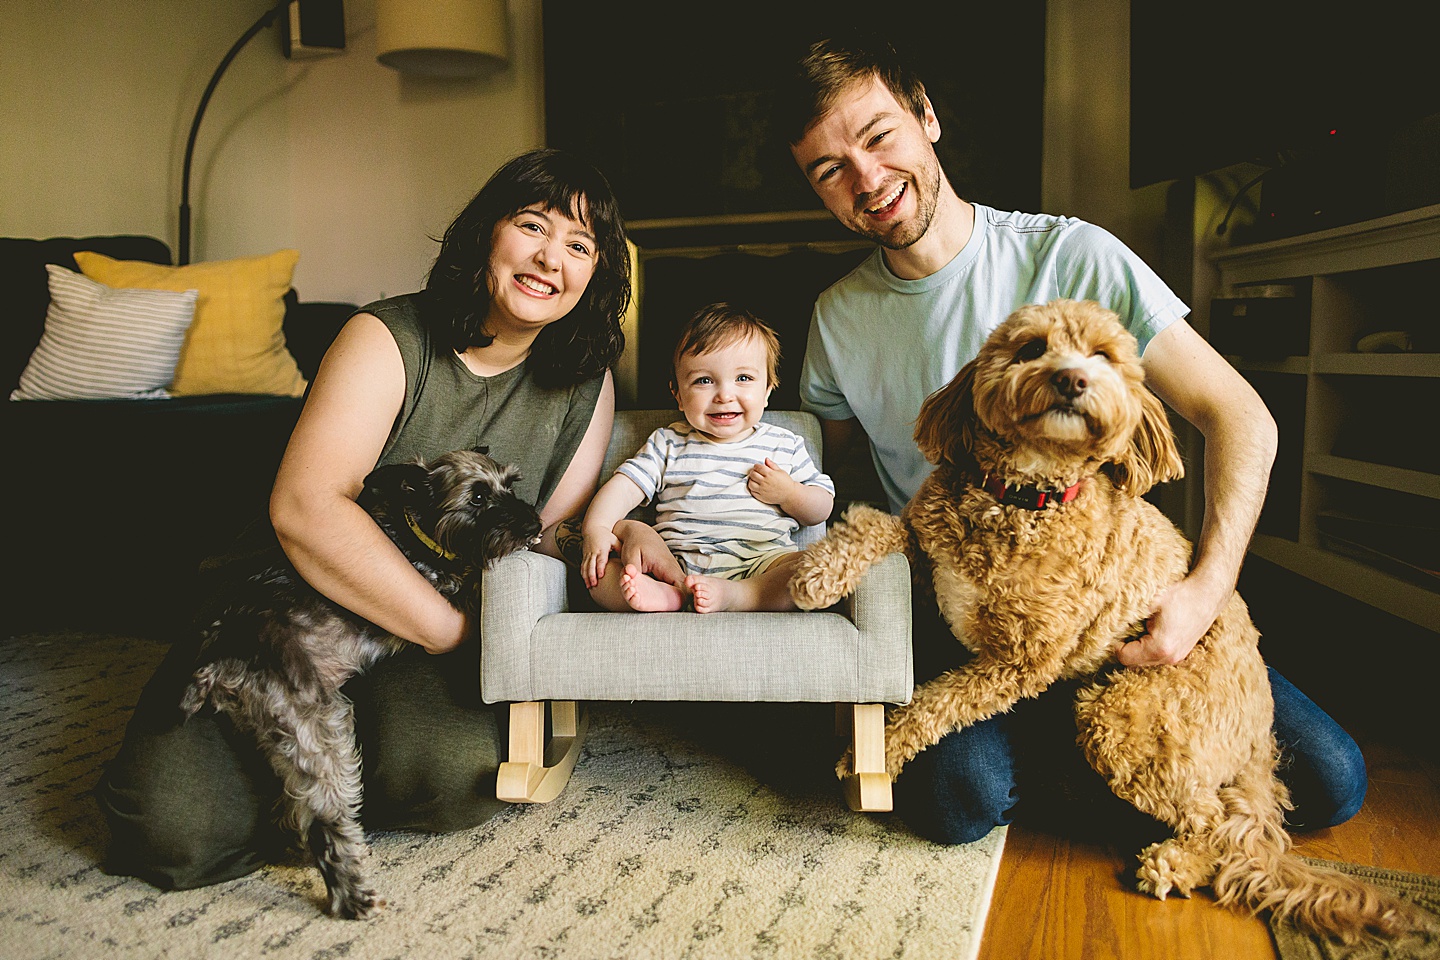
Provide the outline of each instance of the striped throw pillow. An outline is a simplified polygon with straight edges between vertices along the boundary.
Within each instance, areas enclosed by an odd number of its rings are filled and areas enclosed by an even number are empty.
[[[113,288],[51,263],[47,267],[50,302],[42,337],[11,395],[12,400],[154,399],[170,396],[166,389],[173,379],[184,338],[194,316],[197,292]]]

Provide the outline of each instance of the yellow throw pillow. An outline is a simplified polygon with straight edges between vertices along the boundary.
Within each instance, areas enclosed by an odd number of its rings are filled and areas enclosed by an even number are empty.
[[[170,392],[175,396],[229,393],[301,396],[307,384],[286,346],[283,332],[284,296],[290,288],[299,251],[282,250],[267,256],[208,262],[173,267],[137,261],[120,261],[92,252],[76,252],[75,259],[86,277],[112,287],[198,292],[194,319],[182,349]]]

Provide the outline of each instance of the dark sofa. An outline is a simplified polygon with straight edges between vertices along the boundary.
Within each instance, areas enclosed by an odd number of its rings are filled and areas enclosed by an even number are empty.
[[[0,435],[7,457],[1,503],[5,512],[5,632],[80,629],[133,632],[168,640],[188,623],[198,565],[203,558],[226,547],[247,522],[263,514],[278,463],[302,405],[300,398],[234,394],[153,400],[75,401],[9,401],[9,396],[40,339],[49,302],[45,263],[76,269],[73,252],[88,249],[117,259],[171,264],[169,247],[153,237],[112,236],[83,238],[0,239],[0,278],[8,305],[0,330],[0,369],[5,387],[0,403]],[[355,307],[338,303],[301,303],[293,290],[287,295],[284,331],[288,348],[306,379],[312,378],[327,347]]]

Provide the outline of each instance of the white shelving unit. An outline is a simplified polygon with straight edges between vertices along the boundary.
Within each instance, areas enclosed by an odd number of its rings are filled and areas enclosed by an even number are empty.
[[[1357,353],[1354,346],[1362,336],[1385,330],[1406,329],[1423,344],[1440,342],[1440,204],[1303,236],[1231,248],[1211,256],[1221,290],[1247,284],[1291,283],[1310,290],[1308,354],[1279,358],[1226,357],[1261,391],[1280,425],[1283,449],[1271,478],[1271,493],[1251,552],[1326,586],[1433,631],[1440,631],[1440,580],[1409,562],[1336,534],[1335,518],[1355,518],[1420,547],[1440,514],[1440,353]]]

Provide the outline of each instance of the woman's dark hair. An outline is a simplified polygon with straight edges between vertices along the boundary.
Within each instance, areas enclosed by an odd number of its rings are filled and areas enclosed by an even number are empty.
[[[432,327],[439,338],[457,351],[489,344],[494,339],[482,329],[490,307],[488,280],[494,230],[498,223],[532,205],[563,213],[586,225],[597,241],[597,265],[582,298],[568,315],[542,328],[533,345],[527,362],[538,384],[547,387],[574,385],[602,373],[619,358],[625,343],[620,321],[630,301],[631,260],[616,198],[602,173],[581,157],[562,151],[545,148],[514,157],[495,172],[444,233],[438,255],[426,281]]]
[[[901,104],[924,124],[926,88],[889,41],[875,33],[854,29],[811,43],[777,96],[774,120],[779,131],[792,146],[800,142],[813,124],[831,110],[840,94],[854,82],[878,77]]]

